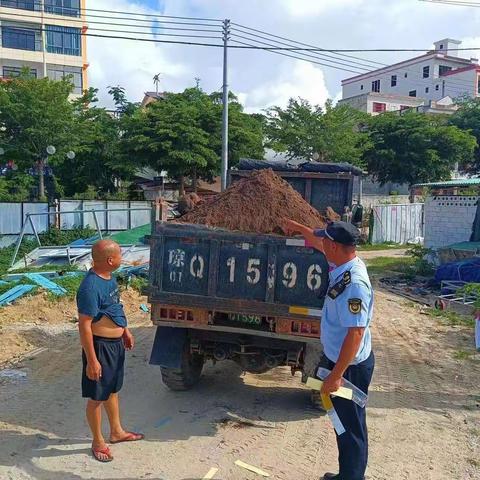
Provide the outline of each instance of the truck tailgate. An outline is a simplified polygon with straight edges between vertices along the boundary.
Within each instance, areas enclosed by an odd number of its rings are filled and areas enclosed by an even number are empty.
[[[229,312],[238,312],[296,318],[308,316],[319,317],[328,285],[328,264],[323,253],[304,246],[303,240],[286,238],[281,236],[238,233],[188,224],[157,223],[154,234],[150,237],[151,254],[149,288],[149,302]]]

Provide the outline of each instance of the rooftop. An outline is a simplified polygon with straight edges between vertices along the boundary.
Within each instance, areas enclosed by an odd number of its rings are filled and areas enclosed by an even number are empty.
[[[440,182],[422,183],[416,184],[411,187],[413,188],[420,187],[443,188],[467,187],[474,186],[480,186],[480,178],[471,178],[469,179],[458,179]]]

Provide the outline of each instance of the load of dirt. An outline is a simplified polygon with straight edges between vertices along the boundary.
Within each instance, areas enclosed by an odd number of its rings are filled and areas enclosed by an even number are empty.
[[[312,228],[325,226],[326,218],[304,200],[300,194],[292,188],[290,184],[277,175],[270,168],[257,171],[253,171],[251,175],[236,182],[223,192],[207,200],[176,221],[224,228],[235,231],[271,234],[269,233],[283,234],[281,226],[284,219],[291,219]]]

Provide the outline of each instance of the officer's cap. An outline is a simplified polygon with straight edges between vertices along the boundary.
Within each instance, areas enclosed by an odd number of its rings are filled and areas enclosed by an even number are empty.
[[[358,245],[360,238],[360,232],[358,228],[353,225],[353,224],[341,221],[336,221],[328,224],[328,226],[324,229],[318,229],[314,230],[314,235],[323,238],[327,238],[338,243],[349,246]]]

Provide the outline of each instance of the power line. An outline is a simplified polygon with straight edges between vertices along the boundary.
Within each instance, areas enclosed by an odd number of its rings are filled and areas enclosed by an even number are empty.
[[[338,69],[357,75],[371,73],[358,71],[361,68],[379,68],[364,63],[347,61],[341,57],[358,59],[364,62],[371,62],[388,68],[390,66],[378,62],[372,61],[349,55],[339,55],[335,57],[320,52],[337,53],[335,49],[330,50],[312,46],[293,40],[286,39],[290,43],[278,42],[275,38],[285,38],[240,25],[236,23],[240,27],[234,29],[247,36],[271,40],[273,44],[235,34],[236,37],[257,43],[257,46],[250,43],[236,42],[240,45],[230,45],[229,48],[240,49],[253,49],[271,51],[275,53],[282,51],[290,51],[296,55],[289,55],[284,52],[283,56],[305,61],[311,61],[302,57],[307,57],[322,61],[311,62],[327,67],[338,68],[331,63],[342,66]],[[209,32],[217,33],[216,29],[212,30],[176,27],[159,27],[151,24],[145,25],[91,21],[89,23],[101,25],[116,26],[127,28],[148,28],[148,31],[125,30],[90,28],[91,31],[113,33],[133,34],[176,37],[193,39],[198,38],[212,39],[221,37],[200,35],[169,33],[158,33],[152,31],[158,29],[176,31]],[[211,47],[224,48],[219,44],[193,42],[130,37],[117,35],[110,35],[88,34],[83,31],[82,35],[100,38],[106,38],[170,44],[206,46]],[[6,12],[6,15],[38,19],[38,17],[26,14]],[[101,10],[87,9],[93,11],[123,14],[128,12],[117,12],[109,10]],[[447,80],[450,85],[461,85],[462,81]],[[260,32],[273,38],[273,40],[268,37],[248,32],[243,30]],[[87,21],[75,18],[69,21],[81,22],[83,27]],[[155,18],[177,18],[177,17],[152,15]],[[151,22],[147,20],[134,18],[132,21]],[[188,25],[184,22],[169,22],[173,24]],[[291,47],[291,43],[308,47]],[[463,81],[464,86],[471,86],[471,82]],[[178,17],[183,19],[196,20],[192,17]],[[95,18],[113,18],[99,15]],[[309,55],[303,51],[315,53],[317,55]],[[154,23],[167,23],[167,21],[157,21]],[[356,51],[369,51],[365,49],[356,49]],[[193,22],[188,22],[189,25],[198,25]],[[379,73],[379,75],[386,75],[386,73]],[[390,49],[395,51],[403,49]],[[215,25],[205,24],[210,27]],[[143,16],[145,14],[133,14]],[[378,49],[387,51],[388,49]],[[258,46],[262,44],[267,46]]]
[[[233,27],[232,30],[232,36],[246,40],[252,42],[252,41],[258,43],[272,47],[276,50],[279,50],[278,45],[283,45],[291,48],[292,43],[287,43],[276,40],[272,40],[271,38],[254,34],[248,33]],[[340,63],[344,65],[355,66],[355,68],[370,69],[373,67],[368,64],[354,61],[344,60],[338,57],[322,53],[304,53],[298,52],[298,54],[315,58],[330,59],[334,60],[327,60],[336,63]],[[275,43],[268,43],[261,40],[267,40]],[[234,32],[239,32],[243,34],[241,36]],[[263,39],[258,41],[257,38]],[[242,36],[244,35],[248,35],[248,37]],[[249,38],[254,37],[256,38]]]
[[[290,52],[298,56],[307,57],[306,59],[313,58],[313,59],[335,64],[352,69],[354,68],[356,70],[349,70],[359,73],[367,72],[368,70],[363,66],[358,66],[350,63],[346,63],[340,59],[336,59],[336,57],[330,57],[328,55],[325,57],[319,55],[308,53],[294,52]],[[233,33],[231,38],[235,39],[239,38],[248,42],[253,42],[257,43],[257,45],[249,43],[246,44],[242,42],[238,42],[243,45],[252,48],[265,49],[274,53],[280,53],[277,49],[273,50],[269,47],[275,47],[275,44],[263,41],[250,38]],[[267,44],[267,48],[262,46]],[[263,45],[259,47],[258,44]],[[334,58],[332,60],[329,58]]]
[[[249,27],[236,23],[232,22],[232,25],[248,30],[275,38],[282,40],[288,41],[295,44],[313,48],[319,48],[319,47],[309,44],[293,40],[280,36],[276,35],[260,30]],[[357,60],[365,61],[370,63],[384,66],[385,64],[379,62],[367,60],[360,57],[353,56],[349,55],[342,55],[343,57],[350,58]]]
[[[239,36],[234,33],[234,38],[241,38],[252,42],[256,42],[264,45],[268,45],[271,47],[260,47],[261,49],[278,53],[277,50],[282,50],[284,47],[274,47],[272,43],[268,43],[254,39]],[[359,67],[352,64],[358,62],[349,62],[345,64],[343,59],[339,58],[342,62],[340,65],[346,66],[348,71],[352,72],[351,68],[357,69],[356,75],[362,75],[373,74],[376,70],[380,70],[376,66],[375,70],[366,72],[358,72]],[[448,80],[450,86],[458,85],[462,88],[471,87],[471,82],[459,80]],[[238,42],[245,46],[237,48],[259,48],[255,45],[240,42]],[[332,60],[318,57],[312,57],[314,58],[318,58],[325,62],[339,63]],[[378,72],[378,76],[381,78],[388,75],[388,72]],[[391,68],[393,72],[395,67],[389,65],[381,64],[386,66],[381,69],[386,69]],[[423,77],[420,77],[416,72],[414,74],[418,80],[423,80]],[[267,38],[267,37],[254,34],[248,34],[260,38]],[[276,44],[289,45],[285,43],[273,40]],[[411,68],[405,68],[404,71],[410,72],[414,72]],[[298,52],[297,55],[303,55],[309,57],[313,56]],[[239,31],[243,33],[243,31],[233,27],[232,31]],[[413,84],[411,78],[405,82]],[[362,69],[364,64],[358,63]],[[366,65],[367,68],[372,69],[372,66]],[[290,52],[295,53],[294,48]],[[334,58],[338,57],[332,57],[327,55],[327,57]],[[419,86],[416,82],[414,86]],[[302,60],[306,60],[303,57]]]
[[[299,57],[290,54],[284,53],[277,51],[272,51],[272,53],[304,61],[311,63],[320,65],[340,70],[351,73],[358,73],[358,72],[341,67],[338,67],[330,65],[317,61]],[[231,41],[236,43],[256,49],[264,49],[261,47],[256,47],[250,44],[245,43],[237,40],[232,39]],[[232,47],[235,48],[235,46]]]
[[[160,29],[165,30],[193,31],[198,32],[222,32],[221,28],[213,29],[200,29],[192,28],[174,27],[170,27],[156,26],[150,23],[149,25],[144,25],[121,23],[112,23],[111,19],[112,20],[117,20],[117,18],[107,17],[108,16],[102,17],[99,16],[98,18],[103,18],[111,20],[107,22],[84,20],[78,18],[68,19],[69,22],[79,23],[81,26],[85,26],[89,24],[107,25],[116,26],[131,27],[146,28],[150,30]],[[38,20],[39,16],[30,15],[26,13],[19,13],[3,12],[2,16],[4,15],[12,17],[18,17]],[[137,19],[133,19],[133,21],[138,21]],[[154,22],[157,23],[164,23],[162,22]],[[215,25],[208,25],[213,27]]]
[[[448,5],[455,6],[476,7],[480,7],[480,3],[471,1],[464,1],[444,0],[418,0],[425,3],[434,3]]]
[[[93,11],[91,12],[108,13],[115,13],[123,15],[140,16],[151,18],[168,18],[182,20],[191,20],[204,21],[224,23],[222,19],[203,18],[180,16],[175,16],[159,14],[150,14],[131,12],[121,11],[117,11],[98,9],[84,8],[80,8],[77,10],[84,12]]]

